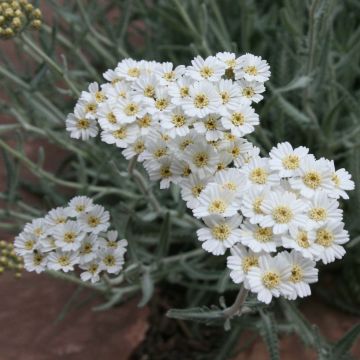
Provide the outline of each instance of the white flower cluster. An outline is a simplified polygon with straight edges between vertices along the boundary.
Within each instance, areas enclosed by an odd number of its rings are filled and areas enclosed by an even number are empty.
[[[283,296],[289,299],[311,295],[309,285],[318,279],[317,261],[328,263],[341,258],[345,252],[343,245],[349,238],[342,221],[342,211],[339,207],[338,198],[348,198],[345,191],[354,189],[350,174],[343,169],[336,171],[332,162],[323,158],[317,160],[304,146],[293,149],[289,143],[282,143],[272,149],[268,158],[259,157],[260,150],[242,137],[254,131],[254,126],[259,124],[259,118],[251,105],[261,100],[265,82],[270,76],[269,66],[265,60],[250,54],[237,57],[231,53],[219,53],[204,59],[199,56],[192,60],[191,65],[174,67],[172,63],[159,63],[126,59],[119,63],[115,70],[109,70],[103,75],[108,82],[99,87],[96,83],[91,84],[88,92],[83,92],[75,108],[74,114],[69,115],[66,125],[71,137],[85,139],[96,136],[100,127],[102,141],[122,148],[126,159],[134,158],[143,163],[152,181],[160,180],[160,188],[168,188],[171,182],[180,185],[182,197],[195,216],[204,221],[205,226],[196,232],[203,248],[214,255],[224,255],[229,248],[233,254],[227,259],[231,277],[235,283],[243,283],[246,288],[257,294],[259,300],[269,304],[273,297]]]
[[[243,136],[254,131],[254,126],[259,125],[259,117],[251,106],[252,102],[258,102],[263,98],[261,94],[265,89],[263,84],[270,76],[269,65],[259,57],[249,54],[238,57],[231,53],[219,53],[204,59],[199,56],[192,60],[192,65],[174,67],[172,63],[161,63],[126,59],[119,63],[115,70],[109,70],[103,75],[108,82],[100,86],[96,83],[90,84],[88,91],[83,91],[73,113],[69,115],[66,121],[66,125],[71,137],[85,140],[98,134],[98,128],[101,128],[101,140],[123,149],[123,154],[128,160],[136,156],[148,172],[151,180],[160,180],[160,188],[168,188],[171,181],[178,184],[183,183],[185,187],[194,186],[201,178],[201,182],[214,175],[217,170],[226,168],[231,162],[240,167],[257,151]],[[183,196],[192,200],[192,194]]]
[[[240,169],[230,168],[219,171],[200,193],[197,204],[193,209],[194,216],[204,219],[206,227],[199,229],[197,233],[199,240],[203,242],[203,248],[215,255],[223,255],[229,248],[233,256],[228,256],[228,267],[231,271],[230,276],[235,283],[243,283],[246,288],[257,294],[259,300],[269,304],[273,297],[283,296],[290,299],[311,295],[309,284],[316,282],[318,278],[317,260],[327,264],[343,257],[345,250],[342,245],[348,241],[349,237],[342,221],[342,211],[339,207],[338,198],[349,198],[344,190],[352,190],[354,186],[349,173],[343,169],[335,171],[334,163],[323,158],[318,160],[304,147],[293,148],[286,141],[271,149],[269,158],[254,157]]]
[[[116,275],[123,267],[127,244],[126,239],[118,240],[117,231],[108,231],[110,215],[102,206],[94,204],[91,198],[83,196],[77,196],[70,201],[67,207],[59,207],[52,210],[43,218],[34,219],[31,223],[26,224],[23,231],[16,237],[14,246],[16,254],[23,257],[25,270],[40,273],[47,269],[66,272],[73,271],[76,264],[83,271],[80,276],[83,281],[90,281],[94,283],[100,280],[101,271]]]

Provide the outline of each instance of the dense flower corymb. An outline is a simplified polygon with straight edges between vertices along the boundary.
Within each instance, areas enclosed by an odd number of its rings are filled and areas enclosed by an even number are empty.
[[[109,214],[102,206],[94,204],[92,199],[82,196],[77,196],[70,201],[67,207],[59,207],[50,211],[44,218],[36,219],[26,225],[23,231],[15,238],[15,252],[24,258],[25,270],[40,273],[47,269],[66,272],[74,270],[75,264],[83,271],[80,275],[83,281],[99,282],[102,271],[114,274],[119,273],[123,266],[127,243],[126,239],[118,240],[117,231],[108,231],[110,218]]]
[[[228,264],[232,280],[257,294],[259,300],[268,303],[275,297],[283,296],[289,299],[311,295],[310,285],[318,278],[317,261],[326,264],[342,257],[345,253],[344,244],[350,239],[344,227],[339,199],[348,199],[347,191],[355,188],[350,175],[345,169],[335,170],[334,162],[323,158],[317,159],[303,146],[295,148],[287,142],[281,143],[271,149],[268,157],[260,156],[260,150],[243,137],[254,131],[261,121],[253,106],[263,99],[264,84],[270,77],[270,66],[261,57],[247,54],[238,57],[232,53],[224,52],[205,58],[198,56],[187,66],[128,59],[122,60],[114,70],[108,70],[103,77],[108,81],[100,86],[96,83],[90,84],[88,91],[84,91],[75,107],[74,114],[69,114],[66,125],[71,137],[87,140],[100,132],[101,140],[120,148],[126,160],[133,159],[142,163],[152,181],[160,181],[160,188],[168,188],[172,183],[180,186],[182,198],[195,217],[203,220],[204,226],[196,232],[204,250],[216,256],[223,255],[229,250]]]

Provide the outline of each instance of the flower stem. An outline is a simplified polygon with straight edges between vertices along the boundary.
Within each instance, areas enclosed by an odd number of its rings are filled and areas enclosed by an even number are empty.
[[[80,93],[76,86],[71,80],[68,76],[66,72],[52,59],[39,47],[29,38],[26,35],[22,34],[21,38],[25,44],[39,56],[49,65],[51,69],[58,73],[63,79],[70,89],[75,96],[75,97],[79,97]]]
[[[248,290],[245,289],[243,285],[241,285],[239,291],[235,300],[233,304],[229,307],[223,310],[223,314],[225,318],[231,318],[237,315],[241,315],[243,312],[244,308],[244,304],[248,294]]]

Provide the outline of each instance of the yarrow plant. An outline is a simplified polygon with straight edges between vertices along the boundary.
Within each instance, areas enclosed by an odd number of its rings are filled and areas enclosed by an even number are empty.
[[[345,169],[335,170],[333,162],[323,158],[317,159],[304,147],[293,148],[287,141],[271,149],[268,157],[260,157],[260,149],[243,137],[253,132],[260,119],[252,106],[263,99],[264,84],[270,77],[269,65],[260,57],[248,54],[237,57],[232,53],[223,52],[204,59],[198,56],[187,66],[128,59],[121,61],[114,70],[105,71],[104,78],[108,81],[103,84],[91,83],[87,91],[83,91],[73,113],[66,119],[66,128],[72,138],[86,140],[99,134],[102,141],[120,148],[125,159],[142,163],[152,181],[160,181],[160,189],[168,188],[172,182],[180,187],[182,197],[195,217],[203,221],[203,226],[196,232],[203,249],[216,257],[231,252],[227,260],[231,278],[235,283],[256,294],[259,301],[270,303],[273,297],[282,296],[290,300],[311,295],[310,285],[318,280],[317,261],[327,264],[343,257],[345,253],[343,245],[350,239],[343,225],[339,199],[348,199],[346,191],[355,188],[350,175]],[[51,234],[62,251],[72,251],[78,255],[81,239],[69,244],[60,239],[68,229],[63,225]],[[82,215],[77,222],[68,225],[77,240],[83,233],[87,215]],[[52,255],[50,264],[56,263],[56,255]],[[93,235],[106,230],[98,228]],[[17,241],[21,243],[21,235]]]
[[[46,270],[51,270],[67,272],[74,271],[76,264],[81,270],[80,278],[84,281],[99,282],[101,273],[118,274],[123,267],[127,244],[126,239],[118,240],[118,231],[110,230],[110,214],[102,206],[94,204],[91,198],[83,196],[77,196],[70,201],[67,207],[59,207],[52,210],[43,218],[34,219],[31,223],[26,224],[24,230],[16,237],[14,246],[16,254],[23,257],[25,270],[40,273]]]

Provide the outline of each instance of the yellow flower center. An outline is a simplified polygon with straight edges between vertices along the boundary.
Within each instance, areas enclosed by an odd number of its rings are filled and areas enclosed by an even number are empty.
[[[235,146],[232,147],[230,152],[233,157],[236,158],[241,154],[241,151],[239,147],[235,145]]]
[[[242,259],[242,268],[244,272],[244,273],[248,273],[251,267],[256,266],[256,268],[259,264],[258,263],[258,258],[255,256],[247,256]]]
[[[127,131],[125,127],[120,127],[120,128],[112,132],[112,134],[114,137],[114,138],[118,139],[122,139],[126,138],[127,134]]]
[[[223,104],[227,104],[228,103],[230,99],[230,94],[226,91],[222,91],[224,92],[220,92],[220,94],[222,101]]]
[[[35,236],[40,237],[43,233],[43,232],[42,228],[38,227],[39,228],[35,228],[33,232]]]
[[[79,129],[88,129],[90,126],[90,121],[84,118],[83,119],[79,119],[77,122],[76,127]]]
[[[191,174],[191,170],[189,166],[187,164],[183,169],[182,175],[186,177],[190,175]]]
[[[92,248],[93,248],[91,244],[92,243],[85,243],[82,248],[81,251],[82,254],[88,254],[92,252]]]
[[[173,71],[169,71],[171,72],[166,72],[163,74],[163,78],[168,81],[173,81],[175,78],[175,72]]]
[[[40,265],[44,257],[44,256],[39,253],[35,253],[33,259],[34,265]]]
[[[183,87],[181,87],[179,91],[180,93],[181,98],[184,98],[188,96],[189,94],[189,87],[185,86]]]
[[[254,200],[253,205],[253,210],[255,214],[264,214],[261,208],[262,203],[263,199],[263,197],[258,197]]]
[[[220,224],[212,228],[212,235],[213,235],[215,239],[222,241],[226,240],[229,236],[231,232],[231,231],[230,227],[226,224]]]
[[[113,112],[109,112],[107,115],[107,119],[109,123],[114,124],[118,121],[117,120],[115,114]]]
[[[85,210],[85,206],[83,205],[77,205],[75,208],[76,211],[79,212],[79,213],[84,211]]]
[[[97,103],[103,102],[105,100],[105,96],[102,91],[97,91],[95,94],[95,98]]]
[[[204,123],[205,128],[208,130],[216,130],[217,126],[217,122],[215,118],[213,117],[208,117],[206,121]]]
[[[255,183],[257,184],[261,184],[261,185],[265,184],[267,180],[268,174],[265,169],[259,167],[254,169],[253,169],[250,174],[250,180]]]
[[[202,109],[209,105],[209,98],[204,93],[200,93],[196,95],[194,99],[194,104],[196,108]]]
[[[112,255],[108,255],[104,257],[103,261],[106,266],[114,266],[116,264],[116,260],[114,256]]]
[[[24,248],[27,250],[32,250],[35,244],[35,241],[33,240],[26,240],[24,243]]]
[[[167,107],[169,104],[169,100],[168,100],[164,98],[160,98],[156,100],[155,105],[156,108],[162,111],[167,108]]]
[[[161,147],[163,148],[157,148],[159,149],[155,150],[154,154],[155,158],[160,158],[166,155],[167,153],[167,148],[165,147]]]
[[[124,113],[128,116],[134,116],[139,110],[139,108],[137,104],[133,103],[128,103],[124,109]]]
[[[285,224],[291,221],[293,217],[293,215],[292,211],[289,207],[280,205],[280,206],[275,207],[272,213],[272,215],[274,219],[277,223],[284,224]]]
[[[262,243],[264,243],[268,242],[272,240],[272,234],[273,236],[272,228],[268,227],[263,228],[259,227],[259,228],[255,230],[254,236],[256,240]]]
[[[175,127],[181,127],[185,124],[186,120],[185,116],[181,114],[175,114],[172,116],[172,120],[171,120]]]
[[[210,213],[217,214],[223,214],[226,209],[226,204],[223,200],[219,199],[214,199],[209,205],[208,210]]]
[[[193,144],[193,141],[189,139],[187,139],[183,140],[181,143],[180,141],[179,147],[181,150],[185,150],[185,149],[188,145]]]
[[[117,248],[118,244],[117,241],[110,241],[110,239],[107,243],[107,247],[110,248]]]
[[[238,112],[234,112],[231,116],[231,120],[232,124],[236,126],[240,126],[244,125],[245,119],[245,118],[243,114]]]
[[[90,103],[86,105],[85,110],[88,114],[88,112],[92,112],[92,113],[96,111],[97,107],[97,104],[95,103]]]
[[[95,263],[93,263],[89,266],[88,270],[90,273],[95,274],[97,271],[99,267],[99,265]]]
[[[254,76],[258,74],[257,68],[254,66],[248,66],[244,68],[244,72],[250,75],[253,75]]]
[[[208,154],[205,152],[199,152],[198,154],[197,152],[193,158],[193,161],[196,166],[202,168],[200,167],[205,167],[208,163]]]
[[[299,246],[303,248],[307,248],[310,247],[310,244],[307,233],[306,231],[299,231],[297,235],[297,237],[296,241]]]
[[[298,156],[296,155],[291,154],[289,155],[288,155],[282,159],[282,163],[285,169],[289,170],[293,170],[298,168],[299,166],[300,160]]]
[[[76,233],[71,231],[67,232],[65,232],[64,235],[64,242],[69,243],[74,243],[74,242],[76,238]]]
[[[97,217],[93,216],[89,216],[87,222],[90,227],[95,227],[99,225],[100,223],[100,219]]]
[[[145,150],[145,146],[144,141],[138,140],[133,146],[133,148],[136,154],[140,154],[141,153]]]
[[[140,127],[142,128],[146,128],[150,126],[151,126],[152,120],[151,116],[147,114],[147,115],[142,116],[144,117],[139,118],[137,122]]]
[[[273,271],[268,271],[263,275],[262,280],[263,284],[266,288],[271,289],[275,288],[275,287],[279,286],[280,282],[280,278],[279,274]]]
[[[318,229],[316,233],[316,243],[324,247],[329,247],[333,244],[334,238],[334,236],[331,231],[330,231],[326,229]]]
[[[204,188],[204,185],[198,184],[200,185],[196,185],[192,187],[191,191],[194,197],[198,198]]]
[[[253,89],[251,87],[247,87],[242,90],[242,95],[248,98],[249,98],[253,97],[255,93]]]
[[[70,260],[68,256],[67,255],[63,255],[58,258],[58,263],[62,266],[68,266],[70,264]]]
[[[313,208],[309,211],[309,216],[312,220],[317,221],[321,221],[326,219],[327,217],[327,212],[325,208],[317,207]]]
[[[237,190],[237,186],[235,182],[231,181],[224,183],[223,186],[225,189],[232,191],[236,191]]]
[[[166,165],[163,165],[160,169],[160,176],[163,178],[167,178],[171,176],[172,174],[171,169],[170,171],[170,166]]]
[[[204,66],[200,71],[200,74],[203,78],[207,79],[213,75],[214,74],[214,70],[208,66]]]
[[[155,93],[155,89],[153,85],[147,85],[144,89],[143,94],[144,92],[144,96],[149,97],[154,97]]]
[[[332,180],[336,187],[339,187],[340,185],[340,179],[339,177],[335,172],[332,176]]]
[[[298,265],[294,265],[291,270],[291,275],[289,279],[291,282],[296,283],[301,282],[303,278],[303,272],[302,268]]]
[[[140,69],[135,67],[131,68],[129,68],[127,72],[128,75],[132,77],[139,77],[140,73]]]
[[[316,171],[308,171],[303,177],[303,181],[305,185],[312,189],[315,189],[319,187],[322,179],[320,174]]]

